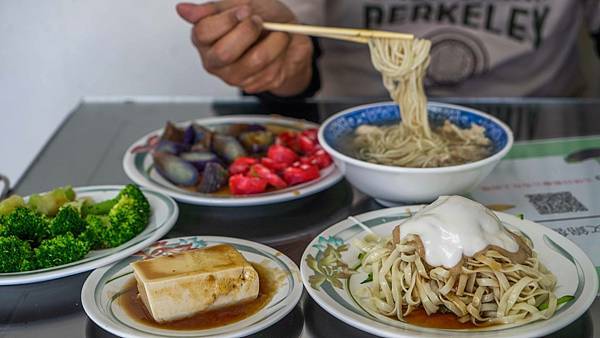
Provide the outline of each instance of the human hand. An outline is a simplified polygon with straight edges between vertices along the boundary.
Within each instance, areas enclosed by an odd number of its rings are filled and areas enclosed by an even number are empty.
[[[276,0],[225,0],[197,5],[185,3],[177,4],[177,12],[183,19],[192,24],[192,40],[200,55],[204,68],[230,85],[238,87],[248,93],[270,92],[279,96],[291,96],[301,93],[309,84],[312,74],[312,61],[313,45],[308,37],[301,35],[290,35],[286,33],[265,31],[262,27],[262,21],[285,22],[295,22],[295,16],[286,6]]]

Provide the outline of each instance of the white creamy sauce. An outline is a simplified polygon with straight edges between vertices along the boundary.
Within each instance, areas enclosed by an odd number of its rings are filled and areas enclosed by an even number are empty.
[[[519,248],[518,244],[508,232],[494,213],[481,204],[460,196],[441,196],[436,201],[420,210],[410,218],[400,224],[400,239],[410,234],[418,235],[424,245],[426,262],[432,266],[443,266],[450,269],[460,262],[462,256],[471,257],[478,252],[484,249],[489,245],[494,245],[511,252],[517,252]]]

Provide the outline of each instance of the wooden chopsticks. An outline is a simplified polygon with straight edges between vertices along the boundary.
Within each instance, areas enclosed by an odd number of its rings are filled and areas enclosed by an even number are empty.
[[[267,30],[309,35],[312,36],[336,39],[360,43],[368,43],[368,38],[412,39],[415,38],[413,34],[400,33],[384,31],[361,29],[342,28],[292,24],[265,22],[262,26]]]

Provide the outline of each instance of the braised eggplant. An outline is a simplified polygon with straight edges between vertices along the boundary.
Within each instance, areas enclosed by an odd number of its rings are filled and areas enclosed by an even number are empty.
[[[189,146],[186,144],[180,143],[176,143],[171,141],[165,140],[160,140],[159,142],[154,149],[155,152],[162,153],[167,153],[175,155],[177,155],[183,152],[185,152],[189,150]]]
[[[211,162],[206,164],[199,183],[197,187],[197,190],[202,193],[210,193],[215,192],[227,184],[228,180],[228,173],[226,169],[221,165],[215,162]]]
[[[225,124],[214,127],[214,132],[217,133],[236,137],[244,132],[249,131],[258,131],[267,130],[264,126],[257,124],[248,124],[232,123],[230,124]]]
[[[245,149],[235,137],[226,135],[218,134],[214,134],[212,142],[212,148],[215,153],[225,161],[229,163],[233,162],[237,158],[243,156],[247,156]]]
[[[160,152],[154,152],[152,154],[155,166],[158,172],[169,181],[177,185],[184,186],[193,186],[197,184],[199,177],[199,173],[195,166],[172,154]]]
[[[198,171],[202,172],[207,164],[213,162],[219,163],[218,156],[211,152],[187,152],[179,154],[179,158],[195,166]]]
[[[213,132],[210,130],[202,126],[195,123],[193,123],[187,127],[184,133],[184,143],[194,146],[199,145],[203,146],[206,149],[210,149]]]
[[[161,139],[164,140],[170,141],[176,143],[184,143],[184,130],[181,129],[174,125],[172,122],[168,121],[164,129]]]
[[[266,130],[261,131],[248,131],[241,134],[237,137],[246,150],[252,153],[258,153],[265,152],[274,142],[275,138],[272,132]]]

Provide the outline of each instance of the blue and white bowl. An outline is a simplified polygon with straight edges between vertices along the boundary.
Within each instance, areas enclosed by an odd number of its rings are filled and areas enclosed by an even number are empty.
[[[331,156],[348,181],[361,191],[387,206],[415,202],[431,202],[440,195],[463,194],[476,187],[508,152],[513,144],[513,134],[507,125],[492,116],[470,108],[454,105],[432,102],[428,104],[429,119],[433,123],[447,119],[463,128],[467,128],[473,123],[483,126],[487,137],[491,139],[493,146],[492,155],[481,160],[460,165],[435,168],[412,168],[391,166],[371,163],[357,159],[341,151],[343,144],[351,139],[347,137],[359,126],[365,124],[381,125],[400,121],[399,106],[391,102],[364,105],[348,109],[331,116],[320,127],[318,137],[322,146]]]

